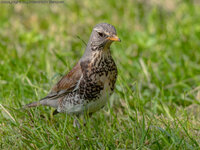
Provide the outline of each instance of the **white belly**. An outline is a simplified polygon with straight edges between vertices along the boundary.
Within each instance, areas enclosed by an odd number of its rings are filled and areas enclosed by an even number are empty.
[[[83,104],[73,105],[66,103],[65,108],[66,108],[65,110],[67,114],[80,114],[85,112],[86,111],[90,113],[95,112],[102,108],[102,107],[106,105],[107,101],[108,101],[110,96],[112,93],[111,89],[109,85],[109,79],[112,74],[107,75],[109,76],[104,76],[100,77],[100,80],[103,84],[104,82],[104,88],[101,92],[99,97],[101,98],[98,99],[89,101],[89,103],[85,104],[83,103],[85,102],[81,103]],[[86,100],[81,100],[83,101],[88,101]]]
[[[67,109],[65,110],[67,114],[80,114],[85,112],[86,111],[90,113],[95,112],[102,108],[104,106],[105,106],[108,100],[110,95],[111,95],[111,91],[107,84],[105,82],[104,88],[101,92],[101,95],[99,99],[90,101],[89,103],[85,104],[74,105],[66,104],[65,108]]]

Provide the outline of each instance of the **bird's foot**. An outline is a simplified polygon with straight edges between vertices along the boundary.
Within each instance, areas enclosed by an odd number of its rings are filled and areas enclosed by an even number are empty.
[[[80,124],[78,119],[75,118],[73,122],[73,126],[76,127],[80,128]]]

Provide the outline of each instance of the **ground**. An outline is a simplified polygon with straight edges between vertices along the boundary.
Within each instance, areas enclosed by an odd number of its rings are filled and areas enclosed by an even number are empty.
[[[111,0],[105,1],[90,0],[80,1],[72,1],[68,0],[61,4],[0,4],[0,120],[0,149],[193,149],[200,149],[200,39],[200,5],[198,1],[187,0],[165,1],[126,0],[120,1]],[[54,108],[42,107],[26,110],[22,109],[23,105],[37,100],[45,96],[60,77],[69,71],[82,55],[84,51],[92,29],[96,23],[106,22],[114,25],[122,42],[112,44],[111,50],[114,59],[118,67],[119,73],[115,91],[107,106],[87,119],[87,123],[83,127],[83,119],[81,119],[82,126],[78,128],[73,127],[73,117],[64,114],[52,115]]]

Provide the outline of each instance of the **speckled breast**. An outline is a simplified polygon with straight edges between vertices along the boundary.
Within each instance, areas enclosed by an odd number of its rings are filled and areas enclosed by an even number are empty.
[[[96,111],[103,107],[106,103],[108,99],[108,98],[113,92],[115,84],[117,77],[117,68],[114,61],[111,56],[107,57],[98,57],[93,60],[89,60],[85,61],[80,64],[82,69],[83,74],[78,84],[77,89],[70,93],[66,96],[62,107],[60,104],[59,111],[64,111],[68,113],[69,114],[79,114],[86,110],[91,113]]]
[[[114,61],[110,55],[108,56],[94,57],[94,59],[90,61],[86,61],[82,63],[81,62],[81,67],[84,68],[85,68],[83,72],[83,79],[80,84],[80,94],[83,95],[84,95],[84,99],[88,101],[93,101],[97,99],[99,99],[103,96],[107,95],[109,96],[113,92],[115,84],[117,77],[117,68]]]

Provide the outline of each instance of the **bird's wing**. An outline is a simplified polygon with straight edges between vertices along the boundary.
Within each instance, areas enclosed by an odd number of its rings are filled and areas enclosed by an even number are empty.
[[[74,67],[67,75],[63,76],[59,82],[53,87],[51,91],[47,96],[40,100],[49,99],[50,99],[54,100],[59,98],[62,97],[75,89],[78,83],[80,83],[81,78],[82,74],[82,72],[80,64],[81,63],[77,63]]]

